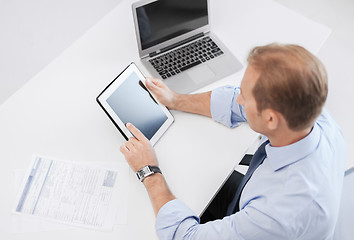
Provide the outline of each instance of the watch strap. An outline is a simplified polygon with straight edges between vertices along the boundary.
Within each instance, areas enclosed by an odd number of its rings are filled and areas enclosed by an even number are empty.
[[[150,166],[151,171],[155,173],[161,173],[162,175],[162,173],[159,167],[157,166]]]

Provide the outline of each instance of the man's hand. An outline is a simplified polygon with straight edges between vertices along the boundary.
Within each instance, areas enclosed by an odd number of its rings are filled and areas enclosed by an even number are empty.
[[[124,155],[128,163],[133,171],[136,172],[146,165],[158,166],[158,163],[155,152],[152,146],[147,138],[134,126],[128,122],[127,127],[135,137],[131,137],[125,144],[120,147],[120,150]],[[155,214],[156,216],[162,206],[175,198],[169,189],[165,180],[164,176],[161,174],[155,174],[144,179],[143,183],[146,188],[148,192],[154,209]]]
[[[170,109],[175,109],[175,104],[177,100],[178,94],[166,86],[161,80],[152,78],[147,78],[145,82],[145,83],[147,87],[154,95],[160,103],[164,105]]]
[[[136,172],[146,165],[158,166],[158,163],[155,152],[151,144],[147,138],[133,125],[130,123],[125,124],[127,127],[135,137],[131,137],[125,144],[120,147],[120,151],[122,152],[131,168],[135,172]]]
[[[173,91],[164,84],[161,80],[148,78],[145,82],[148,89],[152,92],[159,102],[167,107],[171,110],[176,110],[203,115],[206,116],[211,117],[210,107],[210,103],[211,91],[207,92],[198,94],[191,94],[193,95],[185,94],[180,94]]]

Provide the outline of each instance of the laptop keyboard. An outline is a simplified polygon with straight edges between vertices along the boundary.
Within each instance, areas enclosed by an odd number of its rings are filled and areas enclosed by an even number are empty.
[[[173,76],[182,72],[188,69],[204,62],[215,58],[223,54],[223,52],[211,38],[207,36],[201,39],[177,49],[149,60],[149,61],[163,79]]]

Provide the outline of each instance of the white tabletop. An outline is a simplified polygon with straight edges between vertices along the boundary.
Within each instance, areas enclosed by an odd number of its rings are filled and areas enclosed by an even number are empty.
[[[117,225],[112,232],[102,232],[76,228],[67,230],[27,233],[13,233],[11,223],[11,209],[14,199],[14,169],[26,169],[34,153],[57,158],[81,162],[126,162],[118,148],[125,140],[96,103],[95,98],[101,91],[125,66],[134,61],[145,71],[139,62],[131,11],[131,0],[126,0],[113,10],[55,60],[4,103],[0,107],[0,138],[2,166],[0,170],[0,188],[2,192],[0,211],[1,239],[135,239],[156,239],[154,225],[155,219],[147,193],[134,174],[130,174],[130,185],[128,211],[128,225]],[[199,214],[231,170],[241,159],[247,148],[256,138],[258,134],[249,129],[248,125],[244,124],[234,129],[227,128],[206,117],[172,111],[176,121],[155,146],[161,168],[173,193],[193,210]],[[271,1],[258,0],[246,1],[220,0],[211,2],[211,19],[212,29],[234,54],[244,62],[248,51],[254,45],[272,42],[288,42],[301,44],[316,53],[330,33],[329,29],[304,18],[289,10]],[[203,91],[227,84],[238,85],[242,79],[243,70],[199,91]],[[255,3],[261,6],[254,10]]]

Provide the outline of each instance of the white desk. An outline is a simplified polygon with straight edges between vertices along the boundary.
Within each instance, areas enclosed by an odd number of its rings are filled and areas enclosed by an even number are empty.
[[[142,184],[131,173],[128,212],[128,224],[116,226],[112,232],[101,232],[75,228],[71,230],[29,233],[11,233],[11,209],[14,200],[13,187],[13,173],[15,169],[26,168],[34,153],[57,158],[84,162],[99,161],[108,162],[125,161],[119,150],[119,146],[123,144],[124,139],[95,102],[95,97],[131,60],[139,63],[130,6],[131,0],[124,1],[82,37],[9,99],[0,108],[0,138],[2,166],[0,170],[0,187],[2,194],[0,210],[1,239],[156,239],[154,224],[155,220],[148,196]],[[156,150],[162,170],[174,194],[199,214],[230,171],[241,158],[247,148],[257,136],[246,124],[231,130],[205,117],[178,112],[172,112],[176,121],[156,146]],[[267,1],[255,0],[247,3],[231,0],[218,0],[211,3],[212,28],[220,38],[243,61],[250,47],[274,41],[299,43],[316,53],[329,34],[328,29],[300,17],[277,4],[271,4]],[[239,84],[243,72],[231,76],[201,90],[202,91],[226,84]],[[254,4],[268,7],[267,11],[263,8],[253,9]],[[288,17],[289,21],[279,20]]]

